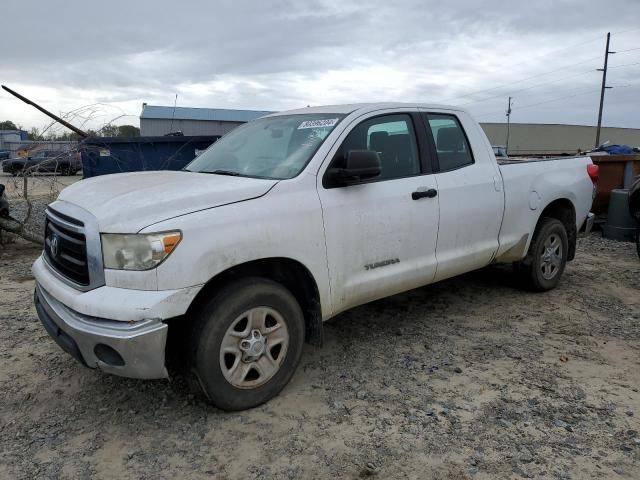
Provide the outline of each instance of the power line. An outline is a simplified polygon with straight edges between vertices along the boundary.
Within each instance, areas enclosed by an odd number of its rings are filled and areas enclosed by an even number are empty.
[[[550,103],[556,101],[561,102],[561,100],[582,96],[599,91],[599,89],[593,89],[595,90],[586,91],[572,95],[561,97],[547,101],[534,104],[528,104],[519,108],[528,108],[536,106],[542,103]],[[615,94],[607,98],[614,98],[614,101],[607,99],[607,105],[614,104],[629,103],[629,99],[615,99]],[[576,104],[572,104],[572,107],[577,108],[592,106],[592,99],[587,102],[581,102]],[[494,114],[504,113],[504,111],[496,111],[479,115],[473,115],[476,117],[483,117]],[[616,88],[636,87],[640,87],[640,83],[626,85],[616,86]],[[559,105],[555,105],[547,108],[568,108],[565,106]]]
[[[640,28],[632,28],[619,32],[613,32],[613,35],[620,35],[633,31],[640,31]]]
[[[527,77],[526,77],[510,82],[486,89],[480,90],[466,94],[462,95],[455,96],[448,99],[441,101],[444,103],[456,98],[465,97],[477,94],[495,90],[503,88],[507,86],[522,82],[528,80],[551,74],[552,73],[570,68],[577,65],[583,64],[592,60],[599,58],[599,56],[595,56],[589,58],[582,61],[560,67],[556,69],[545,72]]]
[[[537,55],[533,58],[541,58],[553,55],[555,55],[559,52],[574,48],[600,40],[600,37],[592,37],[591,39],[580,43],[565,47],[553,50],[549,52]],[[511,68],[521,65],[530,63],[532,59],[530,58],[526,60],[512,65],[511,64]]]
[[[441,101],[442,103],[446,103],[452,100],[490,91],[505,87],[516,83],[520,83],[526,80],[550,74],[577,65],[599,58],[599,56],[594,56],[582,61],[553,70],[517,80],[486,89],[474,91],[464,94],[453,96]],[[557,54],[559,52],[584,45],[601,39],[599,37],[590,39],[580,43],[554,50],[550,52],[536,56],[535,58],[542,58],[548,56]],[[614,35],[621,35],[633,31],[640,30],[640,28],[634,28],[612,33]],[[511,65],[510,69],[520,65],[531,62],[531,59]],[[620,51],[617,53],[624,53],[637,50],[640,50],[640,46],[639,48],[633,48]]]
[[[534,89],[543,86],[584,75],[592,73],[597,70],[590,70],[553,80],[544,82],[520,89],[514,90],[510,90],[510,93],[522,92]],[[476,103],[481,103],[496,98],[503,97],[502,93],[493,96],[460,104],[457,106],[464,106]]]
[[[599,91],[596,89],[590,89],[590,90],[570,95],[559,97],[554,98],[546,101],[538,102],[533,104],[529,104],[524,106],[518,107],[519,109],[532,108],[532,107],[544,104],[550,103],[564,99],[571,98],[591,93]]]
[[[598,114],[598,120],[596,132],[596,147],[599,145],[603,111],[604,107],[604,96],[606,89],[614,88],[607,85],[606,79],[608,68],[609,55],[616,53],[610,50],[610,45],[611,33],[609,32],[606,37],[606,42],[604,62],[603,68],[596,69],[603,72],[600,90],[600,98]],[[542,105],[561,101],[583,95],[589,94],[597,90],[591,90],[579,92],[521,106],[519,106],[519,110],[536,107]],[[554,73],[591,60],[592,59],[589,59],[559,68],[552,71],[542,73],[512,82],[510,84],[519,83],[526,80]],[[526,91],[535,88],[582,75],[591,72],[583,72],[559,79],[547,81],[542,83],[519,89],[519,91]],[[499,95],[464,103],[463,105],[467,105],[487,101],[497,97]],[[639,65],[640,62],[636,62],[609,67],[612,68],[621,68]],[[509,101],[507,113],[507,120],[509,123],[511,110],[511,97],[509,97]],[[640,50],[640,47],[622,50],[620,53],[629,52]],[[478,115],[480,117],[484,117],[498,113],[497,111]],[[499,87],[490,88],[483,91],[490,91],[510,85],[506,84]]]
[[[588,73],[592,73],[598,70],[590,70],[588,71],[579,73],[579,74],[563,77],[559,79],[547,82],[540,83],[533,86],[511,91],[512,93],[525,91],[533,89],[542,86],[568,79],[584,75]],[[479,103],[493,99],[501,97],[503,95],[497,95],[481,100],[474,101],[472,102],[468,102],[464,104],[460,104],[459,106],[463,106],[468,105],[474,103]],[[620,65],[613,67],[608,67],[609,69],[614,68],[621,67],[625,67],[635,65],[640,65],[640,62],[637,63]],[[635,84],[631,85],[614,85],[611,87],[618,88],[623,88],[636,85]],[[497,111],[490,113],[498,113]],[[524,108],[523,106],[518,108]]]
[[[541,105],[554,102],[587,94],[592,93],[599,91],[599,89],[590,89],[590,90],[577,93],[570,95],[563,96],[540,102],[519,106],[518,109],[519,110],[530,108]],[[494,112],[483,113],[485,114],[474,115],[477,117],[482,117],[504,112],[502,111],[492,111]]]
[[[640,62],[636,62],[638,63],[620,64],[622,65],[609,66],[608,68],[610,69],[626,67],[638,65],[640,65]]]
[[[640,86],[640,83],[630,83],[632,84],[619,85],[615,85],[612,87],[617,88],[627,88]]]
[[[629,105],[630,104],[630,100],[627,98],[620,98],[616,99],[615,96],[613,100],[609,100],[607,101],[607,105],[616,105],[625,104]]]
[[[618,51],[615,53],[619,54],[626,53],[628,52],[640,50],[640,47],[636,47],[638,48],[634,48]]]

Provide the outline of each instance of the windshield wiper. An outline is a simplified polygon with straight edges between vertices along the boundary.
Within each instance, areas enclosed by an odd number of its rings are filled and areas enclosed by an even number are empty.
[[[227,170],[223,170],[219,169],[209,172],[199,172],[201,173],[205,173],[222,175],[235,176],[243,176],[241,173],[233,171]]]

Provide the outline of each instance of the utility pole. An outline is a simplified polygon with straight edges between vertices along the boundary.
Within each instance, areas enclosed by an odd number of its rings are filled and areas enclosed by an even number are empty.
[[[608,65],[608,58],[610,54],[616,53],[609,50],[610,40],[610,32],[608,32],[606,38],[606,44],[604,61],[604,65],[602,69],[596,69],[603,72],[602,79],[601,91],[599,109],[597,129],[596,135],[595,148],[599,146],[600,142],[600,138],[602,118],[604,100],[605,90],[611,87],[606,86],[606,77]]]
[[[173,130],[173,124],[177,102],[178,94],[176,93],[175,95],[174,104],[171,121],[170,126],[169,133],[174,133]]]
[[[509,144],[510,128],[510,116],[512,112],[512,98],[513,97],[509,96],[508,101],[508,107],[506,112],[507,122],[507,131],[505,149],[505,153],[508,157]]]

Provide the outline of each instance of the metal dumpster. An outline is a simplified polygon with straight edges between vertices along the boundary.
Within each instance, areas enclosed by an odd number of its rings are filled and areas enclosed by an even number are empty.
[[[221,136],[168,136],[164,137],[90,137],[81,142],[80,147],[84,178],[115,173],[156,170],[180,170],[196,157],[199,152],[204,150],[217,140]]]
[[[607,213],[611,191],[615,189],[629,188],[634,177],[640,174],[640,155],[592,155],[591,159],[600,169],[600,174],[592,210],[595,214],[603,214]]]

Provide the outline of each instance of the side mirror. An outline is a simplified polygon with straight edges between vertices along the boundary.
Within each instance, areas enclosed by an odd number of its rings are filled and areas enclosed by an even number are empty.
[[[353,184],[379,176],[381,172],[381,164],[379,156],[376,151],[368,150],[348,150],[346,157],[345,168],[330,168],[327,172],[328,179],[333,186],[344,186]]]

